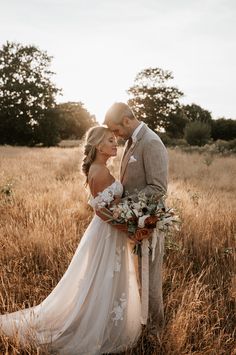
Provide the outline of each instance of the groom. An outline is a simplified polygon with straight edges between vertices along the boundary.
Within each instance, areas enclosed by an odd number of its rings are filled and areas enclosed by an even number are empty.
[[[134,198],[137,193],[141,191],[148,195],[154,195],[160,200],[167,191],[167,179],[168,161],[167,150],[158,135],[153,131],[143,122],[138,120],[128,105],[121,102],[113,104],[106,113],[104,122],[115,135],[126,140],[126,144],[124,150],[121,162],[120,171],[120,179],[124,187],[124,191]],[[162,272],[163,250],[160,245],[161,241],[159,236],[155,251],[155,258],[153,262],[149,256],[149,316],[147,325],[149,332],[158,337],[164,323],[164,317],[162,293]]]

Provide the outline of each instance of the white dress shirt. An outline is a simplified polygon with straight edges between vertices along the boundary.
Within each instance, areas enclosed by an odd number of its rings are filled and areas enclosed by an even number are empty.
[[[145,123],[141,121],[140,123],[136,128],[133,133],[131,137],[133,142],[135,141],[138,134],[140,130],[144,124]]]

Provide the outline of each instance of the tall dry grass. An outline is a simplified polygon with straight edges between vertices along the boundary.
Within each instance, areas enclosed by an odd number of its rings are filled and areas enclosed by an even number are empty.
[[[236,229],[235,223],[236,209],[236,165],[234,157],[215,157],[211,164],[207,166],[203,156],[196,154],[188,154],[170,150],[170,170],[168,204],[177,208],[182,220],[180,231],[166,237],[166,248],[163,271],[163,287],[166,321],[161,344],[154,344],[148,336],[144,334],[136,348],[130,354],[236,354],[234,347],[235,327],[235,285],[236,281],[234,273],[235,259],[234,253]],[[0,147],[0,313],[10,312],[40,303],[50,292],[64,273],[85,230],[92,216],[92,212],[87,203],[88,196],[84,188],[84,180],[80,170],[82,148],[24,148]],[[16,341],[0,336],[0,354],[47,354],[47,350],[40,350],[33,346],[23,351]],[[119,157],[112,162],[111,169],[117,177]]]

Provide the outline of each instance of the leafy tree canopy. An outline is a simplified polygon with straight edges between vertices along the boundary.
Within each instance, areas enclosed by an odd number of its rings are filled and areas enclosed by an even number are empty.
[[[184,113],[187,118],[189,122],[198,121],[205,123],[211,124],[212,120],[212,118],[211,113],[207,110],[198,105],[193,103],[194,104],[188,105],[183,105],[182,108],[184,111]]]
[[[204,122],[199,121],[195,121],[189,122],[186,126],[184,132],[186,141],[191,145],[194,145],[201,146],[207,143],[209,140],[211,136],[211,129],[210,125]]]
[[[66,103],[58,104],[54,110],[54,114],[56,115],[59,122],[59,132],[61,139],[81,139],[85,133],[89,128],[93,126],[97,123],[94,115],[91,115],[82,102],[68,102]]]
[[[212,123],[212,138],[215,140],[219,139],[226,140],[231,140],[236,139],[236,120],[231,119],[219,118],[221,119],[214,120]]]
[[[173,79],[172,72],[158,68],[148,68],[139,72],[136,77],[133,86],[128,89],[128,93],[130,96],[128,103],[136,115],[138,119],[142,120],[147,123],[149,127],[155,130],[166,128],[168,124],[168,116],[175,111],[179,106],[179,99],[183,94],[178,88],[168,85],[169,80]]]
[[[55,100],[56,94],[60,91],[52,81],[51,78],[54,73],[50,69],[52,57],[48,55],[46,51],[42,51],[33,45],[22,45],[18,43],[7,42],[0,50],[0,144],[36,144],[39,138],[35,135],[36,129],[45,118],[45,112],[55,106]]]

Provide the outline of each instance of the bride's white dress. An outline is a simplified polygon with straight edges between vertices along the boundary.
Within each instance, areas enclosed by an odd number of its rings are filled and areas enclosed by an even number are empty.
[[[12,337],[16,331],[21,343],[25,344],[33,338],[37,345],[47,344],[52,351],[60,354],[73,355],[88,355],[120,352],[132,346],[138,339],[141,329],[140,315],[141,311],[140,299],[131,248],[126,234],[119,231],[95,215],[84,234],[67,270],[57,285],[46,299],[37,306],[0,316],[0,328],[3,333]],[[115,195],[122,195],[123,188],[120,182],[116,181],[95,198],[91,198],[89,202],[94,209],[97,204],[101,206],[104,201],[110,202]]]

